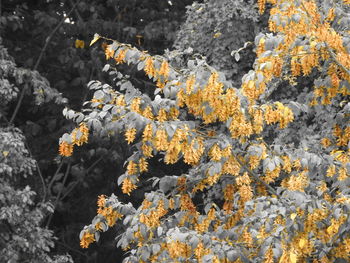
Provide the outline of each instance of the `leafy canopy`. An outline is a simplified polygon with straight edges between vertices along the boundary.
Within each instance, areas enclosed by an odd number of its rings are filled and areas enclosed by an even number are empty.
[[[109,138],[113,143],[121,132],[134,151],[126,163],[126,172],[118,178],[124,193],[130,195],[139,183],[140,174],[147,171],[151,157],[159,157],[167,164],[183,162],[191,166],[185,174],[154,178],[153,191],[146,193],[143,203],[138,207],[120,202],[115,195],[99,197],[97,215],[80,233],[81,246],[86,248],[120,219],[126,230],[118,238],[118,245],[130,252],[124,262],[310,262],[348,262],[350,253],[349,144],[350,137],[349,118],[350,109],[349,98],[350,64],[348,22],[349,1],[281,0],[258,0],[259,12],[264,12],[266,2],[272,5],[269,21],[270,33],[260,34],[255,38],[257,56],[252,70],[243,76],[241,88],[236,87],[202,58],[194,55],[182,69],[174,68],[171,62],[182,52],[169,52],[164,56],[152,56],[145,52],[114,40],[98,36],[106,41],[104,49],[108,65],[103,69],[115,78],[117,89],[97,81],[91,81],[88,86],[95,93],[82,113],[66,109],[63,114],[80,125],[69,134],[64,134],[60,141],[60,153],[64,156],[71,156],[74,147],[86,143],[90,132],[95,136]],[[141,92],[115,68],[125,63],[144,72],[157,86],[152,97]]]

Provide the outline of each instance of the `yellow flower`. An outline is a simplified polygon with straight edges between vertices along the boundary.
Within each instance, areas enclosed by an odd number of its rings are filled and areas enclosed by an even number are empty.
[[[158,73],[159,75],[164,76],[165,80],[168,76],[169,72],[169,65],[167,61],[165,60],[164,59],[161,65],[160,69]]]
[[[327,170],[326,175],[327,177],[331,177],[335,175],[336,171],[336,169],[335,165],[330,165]]]
[[[339,173],[338,178],[339,181],[342,181],[348,178],[347,169],[342,167],[342,168],[339,169]]]
[[[130,109],[135,112],[141,114],[140,106],[141,102],[141,98],[137,97],[138,98],[134,98],[132,101],[131,106],[130,104]]]
[[[123,49],[119,51],[117,56],[114,58],[117,64],[120,64],[125,62],[125,58],[127,50],[128,49]]]
[[[122,192],[125,194],[131,195],[130,194],[133,190],[137,188],[135,184],[133,184],[133,182],[128,178],[127,178],[123,180],[122,185]]]
[[[187,78],[186,83],[186,92],[187,94],[191,94],[192,91],[194,87],[196,80],[195,76],[193,75],[191,75],[191,76]]]
[[[286,156],[282,156],[283,166],[282,168],[285,172],[290,173],[292,169],[292,166],[290,158],[288,155],[284,155]]]
[[[88,248],[91,243],[95,241],[95,239],[94,234],[93,234],[89,232],[85,232],[83,235],[82,239],[80,241],[80,246],[83,248]]]
[[[95,225],[95,229],[99,231],[102,231],[103,230],[102,225],[102,223],[101,222],[97,222]]]
[[[98,195],[98,199],[97,203],[98,207],[104,207],[106,202],[106,196],[104,195],[100,195],[99,197]]]
[[[136,129],[134,128],[129,128],[131,129],[127,129],[125,133],[125,139],[127,140],[128,144],[132,143],[135,139],[136,133]]]
[[[148,170],[148,163],[146,159],[145,158],[141,158],[139,161],[139,164],[140,172],[147,172]]]
[[[209,157],[214,161],[220,161],[222,156],[222,152],[220,148],[216,143],[210,150],[209,153]]]
[[[262,14],[263,14],[265,10],[266,0],[258,0],[259,13]]]
[[[153,62],[153,60],[150,56],[146,59],[145,64],[144,70],[146,74],[150,77],[154,77],[156,73],[156,72]]]
[[[165,130],[163,129],[158,129],[155,136],[154,143],[156,150],[161,151],[167,150],[169,142],[168,143],[168,139],[167,141],[168,136]]]
[[[105,50],[106,59],[108,60],[109,58],[113,58],[114,56],[115,51],[112,49],[111,50],[111,45],[108,45]]]
[[[73,151],[73,144],[70,144],[64,141],[60,143],[59,148],[59,154],[63,156],[68,157],[72,155]]]
[[[151,120],[155,119],[154,118],[153,111],[152,113],[152,108],[149,106],[147,106],[142,113],[143,116]]]
[[[325,148],[330,146],[331,144],[331,142],[329,138],[323,138],[321,141],[322,146],[325,147]]]
[[[85,45],[85,42],[82,40],[76,39],[75,43],[75,47],[78,48],[79,48],[83,49]]]
[[[126,101],[125,103],[124,95],[121,95],[117,97],[116,101],[116,105],[121,106],[126,106]]]
[[[153,150],[152,146],[148,145],[144,143],[143,143],[141,147],[143,155],[146,157],[153,157],[152,150],[153,152]]]
[[[142,139],[144,141],[151,141],[153,136],[153,133],[152,124],[150,123],[146,125],[143,132]]]
[[[137,165],[135,162],[131,161],[129,161],[127,168],[127,173],[130,175],[136,174],[138,172]]]
[[[167,113],[164,108],[161,108],[158,113],[157,119],[159,122],[163,122],[167,120]]]
[[[83,49],[85,45],[84,41],[82,40],[76,39],[75,43],[75,47],[78,48],[79,48]]]
[[[180,112],[179,111],[176,107],[172,107],[169,112],[169,117],[174,120],[175,120],[177,119]]]

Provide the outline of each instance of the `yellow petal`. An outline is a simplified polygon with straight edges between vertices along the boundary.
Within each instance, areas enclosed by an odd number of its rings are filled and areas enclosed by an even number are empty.
[[[306,244],[307,243],[306,239],[302,238],[299,240],[299,247],[302,249]]]
[[[293,263],[297,263],[297,261],[298,257],[297,254],[296,254],[293,252],[291,252],[290,255],[290,262]]]
[[[290,217],[293,221],[296,217],[298,215],[296,213],[292,213],[290,216]]]

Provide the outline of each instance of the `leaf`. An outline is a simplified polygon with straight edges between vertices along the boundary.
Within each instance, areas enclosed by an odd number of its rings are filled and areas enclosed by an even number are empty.
[[[177,183],[177,178],[174,176],[166,176],[162,178],[161,178],[159,182],[159,189],[165,193],[166,193],[175,187]]]
[[[104,98],[104,92],[101,90],[96,91],[94,94],[94,96],[96,99],[100,99]]]
[[[97,230],[95,233],[95,238],[96,242],[98,242],[100,237],[100,234]]]
[[[199,243],[199,239],[195,236],[192,236],[189,241],[189,243],[193,249],[194,248],[197,247],[198,243]]]
[[[103,72],[107,72],[110,68],[110,64],[106,64],[103,68],[102,70]]]
[[[232,251],[228,251],[227,254],[227,259],[230,261],[235,261],[238,257],[238,253],[234,250],[230,250]]]
[[[161,236],[163,232],[163,229],[160,225],[157,229],[157,234],[159,238]]]
[[[150,255],[150,251],[147,249],[149,248],[144,246],[141,253],[141,258],[143,261],[147,261],[149,259]]]
[[[236,61],[238,62],[240,59],[240,55],[237,51],[234,56]]]
[[[98,41],[101,37],[99,34],[95,33],[94,37],[90,43],[90,47],[91,46]]]
[[[153,254],[157,254],[161,249],[161,246],[158,244],[153,244],[152,246],[152,250]]]

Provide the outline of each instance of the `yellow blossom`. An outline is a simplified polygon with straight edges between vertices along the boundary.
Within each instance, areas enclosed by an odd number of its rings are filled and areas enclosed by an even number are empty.
[[[159,122],[163,122],[167,120],[167,113],[164,108],[161,108],[158,113],[157,119]]]
[[[156,132],[155,138],[154,139],[154,143],[156,150],[161,151],[167,150],[169,142],[168,143],[168,139],[167,141],[168,136],[165,130],[163,129],[158,129]]]
[[[129,178],[125,178],[122,183],[122,192],[125,194],[131,195],[130,194],[133,190],[137,188],[135,184],[133,184],[133,183]]]
[[[137,165],[135,162],[131,161],[129,161],[128,164],[127,168],[127,172],[129,175],[133,175],[137,173],[138,172]]]
[[[159,75],[164,76],[165,80],[168,76],[169,72],[169,65],[167,61],[165,60],[164,59],[161,65],[160,69],[158,73]]]
[[[119,51],[116,57],[114,58],[117,64],[120,64],[125,62],[125,58],[127,50],[126,48],[124,49],[119,50]]]
[[[68,157],[72,155],[73,151],[73,144],[70,144],[64,141],[60,143],[59,148],[59,154],[63,156]]]
[[[140,172],[147,172],[148,170],[148,163],[146,159],[145,158],[141,158],[139,161],[139,164]]]
[[[143,132],[142,136],[142,140],[145,141],[151,141],[153,136],[153,133],[152,124],[150,123],[146,125]]]
[[[87,232],[86,231],[83,235],[83,236],[80,241],[80,246],[83,248],[88,248],[90,244],[94,242],[95,241],[95,237],[93,233]]]
[[[134,128],[130,128],[126,130],[125,134],[125,138],[129,145],[131,143],[135,140],[136,133],[136,129]]]

